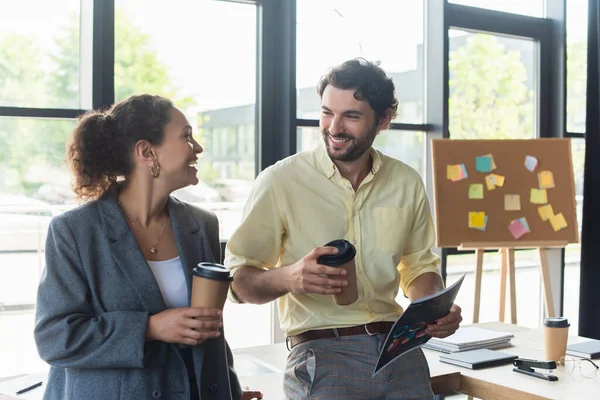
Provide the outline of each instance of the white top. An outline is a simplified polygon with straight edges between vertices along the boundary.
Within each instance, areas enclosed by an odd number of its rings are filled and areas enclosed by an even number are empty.
[[[162,261],[153,261],[147,260],[148,264],[154,275],[167,308],[189,307],[189,297],[182,264],[179,256],[173,259]]]

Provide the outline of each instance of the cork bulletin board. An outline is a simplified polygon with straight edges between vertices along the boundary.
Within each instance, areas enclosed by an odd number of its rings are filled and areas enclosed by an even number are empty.
[[[570,243],[579,242],[578,233],[573,172],[570,139],[551,139],[509,140],[460,140],[442,139],[432,140],[432,149],[434,188],[434,204],[438,247],[459,247],[465,244],[483,244],[502,243],[497,247],[539,247],[544,245],[537,243],[558,242]]]

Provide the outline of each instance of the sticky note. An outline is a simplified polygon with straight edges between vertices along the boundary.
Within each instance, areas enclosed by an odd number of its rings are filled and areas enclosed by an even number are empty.
[[[530,231],[529,226],[525,217],[522,217],[517,220],[517,221],[521,222],[525,228],[528,233]]]
[[[532,172],[536,169],[538,165],[538,161],[537,158],[529,155],[528,154],[525,158],[525,163],[524,161],[525,168]]]
[[[509,224],[508,229],[515,239],[518,239],[524,235],[529,231],[525,225],[519,220],[514,220]]]
[[[553,175],[551,171],[546,171],[546,170],[538,173],[538,178],[539,188],[542,189],[546,189],[553,188],[555,187],[554,182]]]
[[[484,197],[484,191],[483,184],[470,184],[469,186],[468,195],[469,199],[483,199]]]
[[[504,198],[504,209],[507,211],[517,211],[521,210],[520,199],[520,195],[516,194],[506,194]]]
[[[502,187],[503,186],[505,181],[505,177],[500,175],[494,174],[492,174],[494,178],[496,186]]]
[[[554,231],[558,231],[567,227],[567,223],[562,213],[561,213],[551,216],[550,218],[550,222]]]
[[[485,213],[483,212],[469,212],[469,228],[484,228],[485,226]]]
[[[491,162],[491,169],[493,170],[497,168],[497,167],[494,161],[493,157],[491,153],[490,153],[486,155],[485,156],[490,158]]]
[[[492,175],[487,175],[485,178],[486,185],[488,190],[490,190],[490,191],[495,189],[497,181],[496,182],[495,174],[490,174]]]
[[[538,189],[532,188],[530,194],[530,202],[534,204],[545,204],[548,202],[547,199],[547,193],[546,189]]]
[[[476,171],[481,172],[491,172],[492,170],[492,159],[491,157],[486,155],[487,156],[480,156],[476,157]]]
[[[552,207],[550,204],[548,204],[538,208],[538,212],[540,216],[543,221],[547,221],[554,215]]]
[[[487,214],[486,216],[485,214],[484,221],[484,226],[482,227],[474,228],[481,231],[485,231],[487,226],[488,218]]]
[[[455,181],[460,179],[462,174],[461,169],[459,165],[447,165],[447,179]]]

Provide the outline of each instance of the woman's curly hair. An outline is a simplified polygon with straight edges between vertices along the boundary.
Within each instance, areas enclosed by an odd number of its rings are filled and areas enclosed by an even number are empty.
[[[354,96],[357,100],[366,100],[374,111],[378,121],[391,111],[391,120],[396,117],[398,102],[395,96],[395,88],[393,82],[379,66],[379,63],[375,63],[368,61],[363,58],[356,58],[345,62],[329,69],[326,74],[320,80],[317,87],[317,92],[321,98],[327,85],[331,85],[337,88],[346,90],[351,89],[355,89]]]
[[[91,200],[99,198],[116,182],[119,177],[127,177],[133,170],[132,152],[136,143],[141,140],[146,140],[154,145],[160,145],[164,138],[164,127],[170,120],[170,112],[173,106],[171,101],[163,97],[155,95],[144,94],[132,96],[116,103],[106,111],[94,110],[81,116],[73,132],[67,152],[67,160],[74,176],[73,190],[78,197],[84,200]]]

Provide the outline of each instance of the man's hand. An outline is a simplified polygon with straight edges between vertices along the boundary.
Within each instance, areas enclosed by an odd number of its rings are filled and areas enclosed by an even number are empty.
[[[148,326],[146,334],[146,341],[158,340],[169,343],[176,343],[194,346],[209,339],[215,338],[220,336],[219,328],[223,326],[221,319],[222,312],[218,309],[210,308],[196,308],[189,307],[185,308],[175,308],[167,310],[151,316],[148,321]]]
[[[329,246],[327,247],[318,247],[297,262],[287,267],[288,287],[289,292],[299,294],[309,293],[322,294],[336,294],[341,292],[341,288],[346,287],[348,283],[347,279],[342,279],[347,273],[345,268],[331,267],[318,264],[317,260],[320,256],[336,254],[339,249]]]
[[[438,320],[435,324],[429,325],[425,332],[432,337],[443,338],[451,335],[458,329],[459,325],[462,320],[461,312],[461,308],[457,305],[453,304],[448,315]]]

